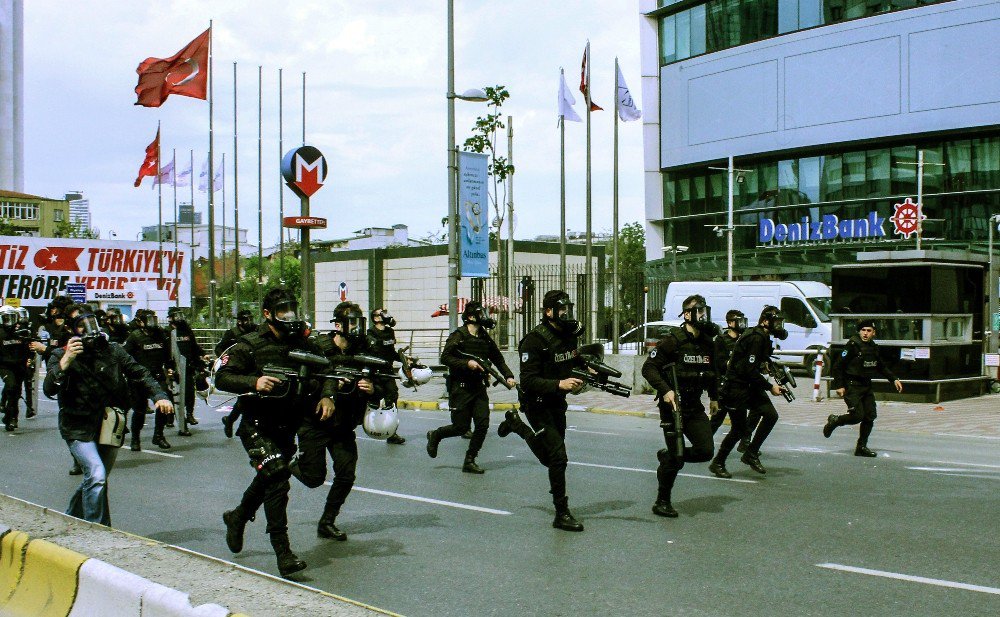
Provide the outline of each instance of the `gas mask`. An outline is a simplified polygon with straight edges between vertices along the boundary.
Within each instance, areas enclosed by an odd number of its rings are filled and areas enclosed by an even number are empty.
[[[19,319],[18,310],[11,306],[5,306],[0,309],[0,326],[11,332],[17,326]]]
[[[379,309],[374,311],[372,317],[374,323],[376,318],[379,318],[385,327],[393,328],[397,323],[393,316],[387,311],[383,309]]]
[[[109,343],[107,334],[101,330],[97,317],[93,314],[86,313],[79,316],[74,320],[74,332],[80,337],[85,352],[90,352],[99,351],[107,348]]]
[[[496,321],[490,317],[486,309],[479,302],[470,302],[466,307],[462,315],[463,322],[468,323],[477,323],[479,326],[488,330],[496,327]]]
[[[276,304],[270,312],[271,316],[266,321],[278,331],[289,337],[303,338],[308,336],[310,327],[308,323],[297,316],[298,305],[293,299]]]
[[[766,306],[763,310],[761,316],[761,322],[765,324],[771,336],[779,340],[785,340],[788,336],[788,332],[784,328],[784,317],[778,308],[773,306]]]
[[[249,333],[254,329],[253,316],[245,313],[238,316],[237,321],[237,326],[240,331],[244,333]]]
[[[116,310],[109,310],[107,313],[107,321],[109,326],[114,327],[120,326],[124,324],[124,319],[121,313]]]
[[[365,336],[366,332],[366,319],[362,313],[352,308],[337,316],[331,321],[334,325],[334,331],[353,343]]]
[[[579,321],[575,319],[573,314],[574,304],[570,300],[568,295],[565,295],[551,303],[555,305],[543,308],[553,308],[553,313],[551,317],[546,316],[546,319],[552,323],[557,324],[565,335],[580,336],[583,334],[585,328]]]
[[[745,315],[741,313],[737,313],[735,314],[727,315],[727,324],[733,324],[729,327],[738,334],[742,334],[748,327],[748,321]]]
[[[186,318],[185,314],[181,311],[174,311],[169,314],[169,319],[172,324],[182,324],[186,323]]]
[[[684,308],[682,312],[678,317],[682,317],[685,322],[697,327],[711,322],[711,307],[702,302]]]

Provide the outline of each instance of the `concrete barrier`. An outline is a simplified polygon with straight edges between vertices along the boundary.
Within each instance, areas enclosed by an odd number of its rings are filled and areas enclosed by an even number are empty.
[[[218,604],[208,604],[192,607],[187,594],[150,581],[99,560],[93,559],[43,539],[33,539],[26,533],[0,526],[0,615],[7,617],[228,617],[234,614]]]

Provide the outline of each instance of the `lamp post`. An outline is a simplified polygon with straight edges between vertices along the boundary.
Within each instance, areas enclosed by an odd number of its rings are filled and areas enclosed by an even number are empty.
[[[448,140],[447,144],[448,160],[448,298],[449,332],[457,329],[458,295],[458,281],[460,277],[458,241],[458,217],[457,188],[458,176],[457,147],[455,141],[455,114],[454,99],[476,102],[484,102],[490,100],[482,90],[474,89],[467,90],[461,95],[457,95],[454,90],[454,0],[448,0],[447,19],[447,86]]]
[[[993,324],[994,316],[997,310],[997,297],[998,293],[997,284],[997,280],[994,270],[994,259],[993,252],[994,234],[995,228],[1000,228],[1000,214],[994,214],[989,217],[988,222],[989,229],[988,234],[988,283],[987,287],[988,291],[989,323],[989,329],[991,333],[988,347],[991,353],[996,353],[997,349],[997,332],[993,331]]]
[[[686,252],[689,247],[681,245],[675,246],[663,246],[662,248],[663,252],[671,254],[672,261],[671,265],[672,273],[672,278],[675,282],[677,278],[677,255]]]

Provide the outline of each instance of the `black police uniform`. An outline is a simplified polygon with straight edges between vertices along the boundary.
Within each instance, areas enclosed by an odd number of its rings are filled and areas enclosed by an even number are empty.
[[[450,334],[444,347],[440,360],[449,370],[449,406],[452,423],[428,432],[428,449],[432,456],[436,456],[438,442],[442,439],[459,436],[469,431],[474,422],[475,428],[468,446],[463,471],[482,474],[482,469],[475,464],[475,460],[485,440],[489,426],[489,399],[487,391],[490,376],[484,371],[473,371],[468,365],[470,358],[457,354],[463,352],[492,363],[506,379],[514,376],[505,362],[500,350],[485,328],[480,327],[477,334],[472,334],[468,325],[462,325]]]
[[[711,401],[718,399],[718,382],[715,365],[713,361],[714,345],[711,335],[704,330],[699,330],[697,335],[692,334],[684,325],[670,331],[650,353],[643,365],[642,375],[656,391],[661,422],[667,447],[658,452],[657,478],[659,485],[654,512],[664,516],[678,516],[670,505],[672,489],[679,471],[686,462],[705,462],[712,458],[714,448],[710,423],[701,400],[703,392],[707,392]],[[670,391],[674,391],[680,402],[681,429],[692,445],[679,452],[674,415],[671,406],[662,399]]]
[[[538,460],[548,468],[550,487],[557,518],[569,513],[565,474],[568,461],[565,439],[566,425],[567,393],[559,389],[559,381],[570,377],[574,367],[584,368],[577,350],[577,335],[556,331],[546,320],[526,334],[519,344],[521,386],[518,391],[521,410],[527,418],[531,428],[519,421],[513,412],[509,412],[498,430],[501,437],[512,431],[522,437]]]
[[[163,329],[156,327],[146,328],[135,328],[129,335],[123,347],[133,358],[147,370],[163,391],[170,392],[166,382],[165,367],[171,365],[169,342]],[[140,436],[148,409],[146,394],[142,389],[136,388],[133,393],[131,406],[133,412],[130,426],[133,449],[137,448],[140,441]],[[169,414],[155,412],[154,417],[154,438],[163,438],[164,429],[169,419]]]
[[[310,488],[317,488],[325,482],[327,472],[326,453],[330,455],[334,476],[317,529],[319,537],[346,540],[346,535],[335,527],[335,520],[355,483],[358,454],[355,429],[362,423],[369,400],[373,397],[358,389],[356,384],[345,384],[333,395],[337,382],[329,381],[327,385],[335,402],[335,413],[326,420],[322,420],[314,413],[306,413],[298,434],[298,452],[296,461],[291,470],[301,482]],[[324,355],[334,363],[344,356],[365,351],[363,339],[356,347],[345,352],[335,344],[332,335],[319,337],[314,341]]]
[[[736,345],[739,336],[738,332],[736,337],[731,336],[730,333],[735,331],[730,328],[726,328],[721,331],[719,335],[715,338],[713,357],[718,378],[720,391],[724,383],[726,373],[728,369],[728,362]],[[719,411],[710,417],[711,429],[713,435],[717,432],[719,428],[724,422],[726,415],[726,411],[720,407]]]
[[[839,361],[833,369],[833,389],[845,388],[844,400],[848,408],[848,413],[843,415],[830,415],[823,434],[828,437],[837,426],[860,424],[856,454],[867,448],[867,443],[877,416],[875,399],[872,388],[872,379],[881,376],[893,383],[898,379],[881,360],[878,345],[872,340],[865,343],[857,333],[849,339]]]
[[[237,343],[242,336],[256,330],[256,326],[252,327],[248,330],[244,331],[239,325],[235,325],[224,333],[219,343],[215,346],[214,350],[216,357],[221,356],[228,348]]]
[[[764,470],[757,459],[760,447],[777,422],[778,414],[770,399],[769,393],[771,385],[762,373],[764,363],[770,360],[773,350],[773,344],[766,329],[759,325],[745,331],[738,340],[729,361],[720,403],[725,413],[729,413],[731,428],[721,443],[713,463],[723,467],[729,454],[740,439],[749,434],[747,424],[747,411],[757,413],[761,416],[761,422],[741,460],[759,472]]]
[[[122,323],[111,323],[109,322],[106,328],[110,341],[115,343],[124,344],[130,333],[128,326]]]
[[[196,374],[204,368],[205,364],[203,359],[204,351],[196,339],[190,326],[186,324],[171,326],[175,332],[179,354],[186,359],[185,374],[185,382],[183,386],[185,390],[185,404],[188,422],[194,425],[198,422],[192,422],[195,403],[195,388]],[[174,361],[175,365],[179,366],[179,362]]]
[[[0,405],[3,411],[3,421],[7,431],[13,431],[18,427],[19,401],[27,370],[29,351],[28,347],[29,339],[19,334],[14,328],[0,327],[0,378],[3,382],[3,392],[0,398]]]
[[[373,326],[367,330],[367,352],[391,363],[399,361],[396,345],[396,339],[394,329],[386,326],[382,331]],[[382,400],[386,407],[397,405],[399,395],[398,386],[395,379],[378,379],[375,384],[376,392],[375,401]]]
[[[300,397],[294,391],[280,392],[282,385],[276,386],[275,396],[263,397],[255,395],[257,382],[266,365],[293,366],[287,357],[290,350],[300,350],[318,354],[322,351],[312,342],[304,338],[285,336],[279,339],[266,323],[256,331],[246,335],[222,357],[220,369],[216,372],[216,386],[221,390],[239,395],[236,405],[243,415],[237,432],[256,472],[237,507],[223,516],[228,528],[237,527],[240,532],[238,546],[229,545],[231,550],[238,553],[242,548],[242,530],[247,521],[254,520],[257,511],[263,504],[267,525],[266,530],[280,562],[282,554],[290,553],[288,538],[287,506],[290,487],[288,463],[296,452],[295,437],[304,417],[313,415],[321,396],[332,396],[332,384],[324,384],[318,390],[307,386]]]

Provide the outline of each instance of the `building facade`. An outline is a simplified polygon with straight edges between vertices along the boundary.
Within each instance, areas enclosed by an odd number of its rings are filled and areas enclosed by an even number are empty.
[[[924,248],[986,251],[989,216],[1000,212],[1000,77],[997,73],[994,46],[1000,38],[1000,4],[994,0],[732,0],[664,1],[642,0],[641,45],[643,71],[645,178],[648,273],[670,279],[709,279],[726,277],[729,187],[728,158],[733,156],[733,260],[735,276],[829,280],[831,264],[855,262],[859,251]]]
[[[0,0],[0,190],[20,192],[24,190],[23,158],[24,154],[23,22],[23,0]]]
[[[58,228],[68,220],[70,204],[65,200],[51,199],[43,197],[10,191],[0,190],[0,226],[4,227],[4,234],[40,237],[58,237]]]
[[[80,191],[70,192],[65,194],[65,198],[69,205],[69,216],[70,222],[76,225],[81,229],[87,230],[91,229],[91,214],[89,201]]]

